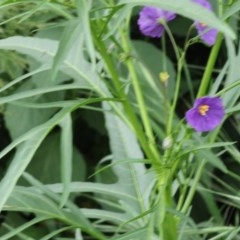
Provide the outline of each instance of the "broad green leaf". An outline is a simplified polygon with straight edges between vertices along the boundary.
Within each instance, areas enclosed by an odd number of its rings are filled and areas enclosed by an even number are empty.
[[[61,168],[60,137],[60,133],[54,133],[47,136],[40,146],[26,170],[30,174],[40,181],[45,184],[50,184],[57,183],[61,182]],[[72,181],[84,181],[86,174],[85,163],[83,157],[75,147],[71,145],[73,153],[73,162]],[[19,184],[25,184],[21,178]],[[71,188],[69,185],[69,192]],[[63,194],[64,190],[60,193]],[[38,170],[41,169],[41,171]]]
[[[216,28],[220,31],[222,32],[233,39],[237,38],[236,37],[236,36],[232,29],[224,22],[220,19],[216,17],[216,15],[212,12],[206,9],[200,5],[192,2],[191,0],[167,0],[169,1],[163,0],[150,0],[146,1],[142,0],[120,0],[118,4],[128,4],[133,6],[142,5],[142,6],[146,5],[150,5],[162,8],[163,9],[171,11],[196,21],[203,22],[211,27]]]
[[[149,208],[149,195],[153,182],[153,175],[148,173],[143,163],[133,163],[132,164],[130,160],[129,163],[116,165],[113,165],[112,168],[119,181],[115,182],[115,186],[118,191],[123,191],[123,193],[132,196],[133,200],[129,200],[123,202],[124,206],[127,210],[127,213],[130,213],[131,218],[135,217],[145,211]],[[117,161],[125,159],[143,159],[143,154],[137,141],[136,137],[133,133],[120,118],[112,113],[106,111],[105,114],[106,127],[109,135],[110,141],[110,147],[112,152],[113,158],[113,163],[117,163]],[[109,110],[109,105],[104,103],[103,106],[105,110]]]
[[[10,103],[6,107],[6,113],[4,117],[6,124],[12,138],[15,139],[22,134],[26,132],[32,128],[47,121],[57,110],[57,108],[39,109],[30,108],[22,106],[11,104],[10,101],[6,101]],[[52,101],[63,100],[64,94],[63,92],[52,92],[54,93],[36,96],[35,96],[28,100],[32,102],[46,103]],[[23,96],[29,91],[34,88],[34,84],[30,81],[27,81],[9,97],[5,97],[8,99],[12,98],[20,93]],[[21,119],[21,121],[18,120]]]
[[[56,114],[49,120],[43,124],[40,125],[30,130],[16,139],[12,142],[4,149],[0,153],[0,159],[17,146],[17,149],[12,161],[9,166],[5,175],[2,179],[0,183],[0,195],[3,195],[0,199],[0,211],[13,190],[18,180],[25,170],[40,145],[47,135],[52,129],[54,127],[63,119],[65,115],[74,110],[78,107],[94,102],[100,101],[103,99],[89,99],[78,103],[68,108],[64,108]]]
[[[38,130],[38,128],[33,128],[33,129],[22,135],[13,141],[5,148],[0,152],[0,159],[3,157],[17,146],[30,138],[35,135]],[[64,110],[69,109],[74,110],[77,108],[79,108],[92,103],[104,101],[112,101],[115,99],[105,98],[94,98],[92,99],[82,99],[78,101],[74,101],[70,102],[73,104],[66,105],[68,106],[62,110]]]
[[[32,159],[36,151],[46,136],[49,132],[71,109],[64,109],[55,115],[47,122],[32,129],[24,135],[25,139],[21,141],[17,139],[10,144],[14,146],[16,143],[18,146],[14,156],[8,168],[6,173],[2,179],[0,183],[0,195],[2,196],[0,199],[0,211],[13,190],[18,180]],[[2,152],[2,155],[5,151],[5,148]],[[20,139],[24,139],[21,136]]]
[[[79,34],[78,38],[76,38],[66,57],[62,62],[62,66],[59,66],[59,70],[63,72],[67,75],[74,79],[79,88],[85,88],[95,90],[100,96],[104,97],[111,96],[105,85],[101,80],[96,72],[92,68],[91,64],[86,60],[83,51],[83,42],[84,36],[83,34]],[[59,42],[54,40],[38,38],[34,37],[26,37],[16,36],[0,40],[0,49],[14,50],[32,57],[41,63],[48,64],[46,63],[52,64],[53,60],[58,48]]]

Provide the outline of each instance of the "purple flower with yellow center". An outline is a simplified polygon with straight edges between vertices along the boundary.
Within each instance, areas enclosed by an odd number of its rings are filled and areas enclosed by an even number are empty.
[[[140,30],[144,35],[149,36],[154,38],[158,38],[161,37],[164,31],[164,27],[163,22],[167,22],[174,19],[176,16],[176,14],[159,8],[147,6],[140,11],[139,16],[138,23]]]
[[[221,98],[217,97],[212,97],[204,96],[206,97],[199,98],[195,100],[193,108],[192,108],[186,112],[186,119],[189,125],[197,131],[200,132],[207,132],[212,130],[216,128],[221,122],[225,114],[224,108],[223,105]]]
[[[195,21],[194,24],[200,37],[204,43],[205,42],[207,45],[211,46],[215,43],[218,32],[217,29],[213,28],[209,29],[209,28],[206,24],[201,22]],[[210,3],[206,0],[191,0],[194,2],[198,4],[211,11],[212,11],[212,7]]]

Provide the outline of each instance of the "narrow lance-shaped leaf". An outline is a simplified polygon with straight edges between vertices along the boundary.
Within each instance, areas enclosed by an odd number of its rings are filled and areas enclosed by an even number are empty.
[[[70,113],[69,112],[62,120],[60,124],[61,130],[62,128],[61,137],[61,175],[64,188],[61,201],[61,207],[63,207],[66,202],[68,198],[70,193],[70,189],[69,186],[71,181],[72,175],[72,158],[73,154],[72,149],[73,151],[72,144],[73,144],[72,139],[72,125]]]

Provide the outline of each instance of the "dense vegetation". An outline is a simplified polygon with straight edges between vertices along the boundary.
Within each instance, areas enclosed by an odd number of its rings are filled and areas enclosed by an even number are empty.
[[[239,214],[240,152],[240,116],[239,25],[240,0],[93,0],[2,0],[0,4],[0,107],[0,151],[0,239],[31,240],[63,239],[118,240],[218,240],[240,240]]]

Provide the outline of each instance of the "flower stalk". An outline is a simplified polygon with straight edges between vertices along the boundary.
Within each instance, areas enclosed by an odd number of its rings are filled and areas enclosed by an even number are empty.
[[[143,125],[147,138],[149,148],[153,156],[152,161],[154,162],[158,162],[161,158],[156,146],[155,138],[153,132],[148,114],[145,102],[142,91],[132,60],[132,58],[130,58],[126,60],[126,64],[128,68],[131,78],[133,87],[136,97],[137,102],[138,104]],[[125,52],[130,52],[130,49],[128,41],[126,37],[126,33],[122,31],[121,33],[123,48]]]
[[[215,44],[212,49],[207,63],[199,89],[198,88],[197,98],[204,96],[206,94],[210,81],[215,64],[217,59],[218,55],[222,42],[223,38],[221,33],[219,33],[216,40]]]

